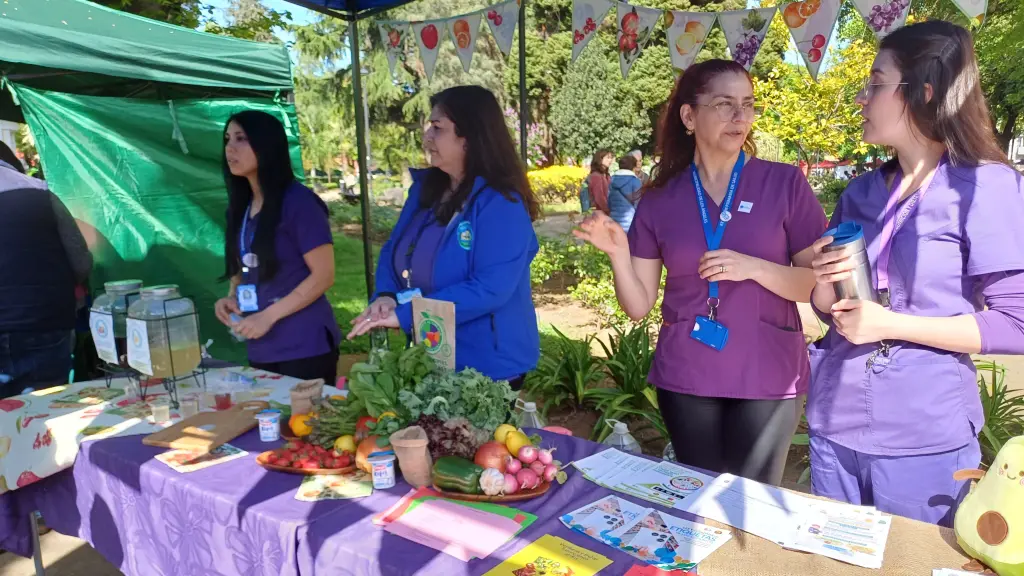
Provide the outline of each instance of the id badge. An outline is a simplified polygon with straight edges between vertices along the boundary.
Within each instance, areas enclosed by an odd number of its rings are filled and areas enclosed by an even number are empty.
[[[716,350],[721,351],[727,343],[729,333],[727,328],[720,323],[705,316],[698,316],[693,329],[690,334],[691,338]]]
[[[244,284],[237,287],[237,299],[240,311],[244,313],[258,312],[259,308],[256,287],[254,284]]]
[[[422,294],[421,289],[417,288],[413,289],[406,290],[397,294],[396,300],[399,305],[403,305],[409,303],[415,298],[422,298]]]

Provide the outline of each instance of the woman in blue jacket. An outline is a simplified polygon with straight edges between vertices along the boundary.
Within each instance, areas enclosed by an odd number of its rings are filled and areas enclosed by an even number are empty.
[[[509,380],[515,390],[521,386],[523,376],[535,367],[539,356],[539,335],[530,282],[530,265],[539,248],[532,222],[539,214],[539,204],[533,194],[498,103],[489,91],[479,86],[458,86],[442,91],[431,98],[432,114],[423,140],[432,168],[411,171],[413,182],[399,220],[380,253],[376,276],[376,293],[370,305],[354,320],[350,340],[376,327],[399,328],[408,335],[413,331],[411,298],[419,296],[455,303],[457,369],[472,368],[495,380]]]
[[[634,155],[627,155],[619,159],[618,163],[619,169],[613,173],[609,187],[608,196],[609,216],[628,233],[635,213],[636,206],[639,201],[642,182],[635,171],[639,163]]]

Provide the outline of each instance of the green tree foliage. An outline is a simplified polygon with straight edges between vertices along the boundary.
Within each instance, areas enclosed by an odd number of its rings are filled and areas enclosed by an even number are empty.
[[[207,22],[205,28],[207,32],[261,42],[281,43],[281,40],[274,34],[274,29],[284,29],[292,18],[289,12],[272,10],[268,8],[259,0],[230,0],[227,10],[228,26],[222,26],[211,20]]]
[[[200,0],[93,0],[98,4],[152,19],[191,28],[195,28],[199,25],[204,13],[209,14],[210,7]]]

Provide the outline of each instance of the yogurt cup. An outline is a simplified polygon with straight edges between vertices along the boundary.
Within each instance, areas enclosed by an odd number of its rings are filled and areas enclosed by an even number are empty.
[[[395,462],[396,458],[394,452],[389,451],[370,454],[367,460],[371,467],[371,474],[374,489],[387,489],[395,486],[396,480]]]
[[[259,435],[262,442],[274,442],[280,439],[280,431],[281,411],[274,409],[268,409],[257,413],[255,417],[258,421]]]

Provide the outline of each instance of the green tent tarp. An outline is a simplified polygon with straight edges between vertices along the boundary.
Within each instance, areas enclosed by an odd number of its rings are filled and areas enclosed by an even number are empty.
[[[34,136],[47,182],[79,221],[98,263],[91,281],[95,289],[107,280],[139,277],[147,284],[175,283],[196,300],[204,338],[216,341],[210,352],[219,357],[241,360],[244,353],[211,314],[214,300],[225,294],[226,285],[216,282],[223,272],[224,217],[226,202],[221,166],[223,124],[232,113],[247,109],[264,110],[281,118],[290,137],[294,171],[302,177],[296,113],[288,97],[292,89],[289,58],[286,47],[206,34],[145,19],[78,0],[3,0],[0,4],[0,102],[0,118],[27,122]]]

